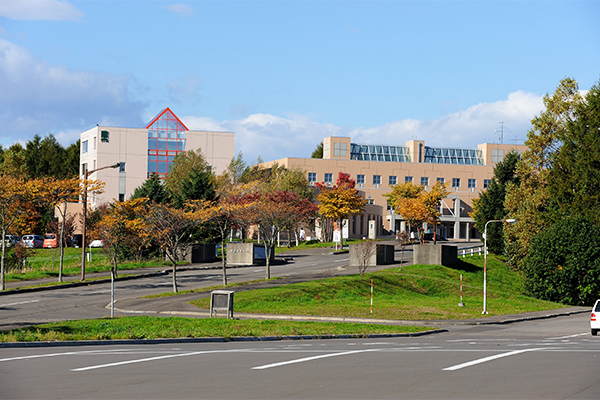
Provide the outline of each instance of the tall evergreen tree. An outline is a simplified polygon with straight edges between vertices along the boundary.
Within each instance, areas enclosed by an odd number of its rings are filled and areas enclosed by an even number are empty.
[[[475,222],[476,226],[483,235],[484,228],[487,221],[506,218],[508,212],[504,205],[507,187],[508,184],[518,184],[518,178],[515,173],[520,158],[520,154],[516,152],[511,152],[506,155],[504,159],[495,166],[494,171],[494,175],[491,180],[490,187],[481,193],[479,198],[474,200],[473,207],[473,212],[471,216]],[[504,253],[504,237],[502,224],[489,224],[487,231],[487,244],[490,251],[497,254]]]
[[[135,189],[131,199],[135,199],[145,197],[149,199],[150,201],[161,204],[165,204],[170,203],[170,197],[163,183],[159,178],[157,174],[151,174],[150,176],[142,185]]]

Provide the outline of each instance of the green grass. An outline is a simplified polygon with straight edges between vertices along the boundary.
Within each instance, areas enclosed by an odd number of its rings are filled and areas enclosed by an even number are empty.
[[[220,318],[192,319],[177,317],[160,317],[136,316],[110,319],[81,320],[52,323],[9,331],[0,331],[0,342],[62,341],[87,340],[136,339],[178,338],[222,337],[227,338],[246,336],[254,337],[269,336],[314,335],[318,336],[337,335],[349,335],[364,336],[371,334],[410,333],[431,330],[431,328],[408,326],[395,326],[372,324],[330,323],[293,321],[253,320],[237,320]]]
[[[459,262],[452,267],[429,265],[415,265],[389,269],[374,273],[338,277],[271,288],[235,293],[235,312],[252,313],[336,316],[404,320],[465,319],[480,318],[482,309],[483,257],[473,257]],[[535,299],[523,295],[523,280],[520,274],[510,270],[494,256],[488,256],[488,293],[487,300],[488,316],[511,314],[560,308],[565,305]],[[463,274],[463,302],[466,307],[457,307],[460,300],[459,275]],[[192,301],[198,307],[209,308],[210,299],[205,298]],[[371,278],[374,284],[373,313],[370,309],[370,288]]]
[[[5,278],[7,282],[32,280],[44,278],[57,278],[59,274],[59,267],[60,263],[59,254],[59,249],[33,249],[31,256],[27,260],[27,265],[20,271],[12,270],[7,273]],[[75,276],[81,273],[81,248],[65,248],[63,268],[63,276]],[[105,272],[111,269],[110,260],[101,248],[92,248],[92,261],[88,262],[86,257],[86,273]],[[140,262],[130,261],[125,261],[119,262],[119,270],[134,269],[161,266],[169,266],[168,261],[155,259]]]

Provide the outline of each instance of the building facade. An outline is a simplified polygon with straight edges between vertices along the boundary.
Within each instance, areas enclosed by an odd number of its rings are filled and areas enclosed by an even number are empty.
[[[357,182],[357,188],[373,207],[369,207],[368,213],[350,218],[349,225],[349,237],[363,237],[368,230],[369,221],[375,221],[377,235],[391,234],[406,229],[403,219],[390,208],[384,195],[390,193],[393,185],[409,182],[429,188],[439,182],[448,183],[449,196],[441,202],[441,222],[437,229],[437,233],[449,238],[462,239],[479,238],[479,233],[475,228],[469,214],[472,210],[472,202],[490,183],[495,165],[499,162],[511,151],[523,152],[528,148],[524,145],[496,144],[487,143],[479,145],[477,149],[437,148],[426,146],[424,141],[413,140],[406,142],[404,146],[392,146],[352,143],[350,137],[328,137],[323,140],[323,158],[285,158],[266,163],[265,165],[279,164],[288,168],[299,167],[305,171],[310,184],[317,182],[335,185],[339,171],[347,173]]]
[[[81,160],[80,175],[84,177],[86,169],[90,173],[89,178],[106,182],[104,194],[91,195],[88,200],[88,205],[93,208],[101,204],[110,202],[114,200],[123,201],[129,198],[137,187],[143,184],[152,173],[156,173],[160,176],[166,176],[173,159],[178,154],[200,149],[207,162],[216,174],[223,172],[234,157],[234,132],[199,131],[189,130],[170,109],[166,108],[162,111],[144,128],[130,128],[97,126],[80,134]],[[104,168],[119,163],[119,168]]]

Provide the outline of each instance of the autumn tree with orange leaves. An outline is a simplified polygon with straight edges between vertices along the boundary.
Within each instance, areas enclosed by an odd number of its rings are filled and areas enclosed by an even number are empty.
[[[43,191],[44,193],[44,202],[54,211],[58,211],[61,217],[58,233],[59,239],[59,272],[58,281],[63,282],[63,277],[65,230],[65,225],[67,218],[67,202],[76,200],[81,191],[81,180],[78,178],[63,179],[49,178],[44,181]]]
[[[415,185],[411,182],[392,186],[392,192],[386,195],[390,204],[395,210],[409,225],[409,231],[412,226],[416,226],[419,232],[420,237],[422,237],[424,223],[429,223],[436,226],[440,216],[439,205],[442,199],[448,195],[447,184],[442,184],[438,181],[428,192],[423,185]]]
[[[6,246],[5,237],[14,222],[25,210],[24,205],[39,200],[41,196],[42,181],[38,179],[25,179],[6,175],[0,177],[0,221],[2,233],[1,239],[0,278],[0,290],[5,290],[5,264]]]
[[[340,221],[347,218],[351,215],[357,215],[364,212],[367,201],[359,193],[355,186],[355,181],[351,179],[349,174],[340,172],[335,186],[329,187],[323,183],[318,183],[315,185],[320,191],[317,199],[319,203],[318,210],[321,216],[326,219],[323,224],[326,230],[321,240],[329,241],[331,233],[327,227],[331,225],[330,221]]]

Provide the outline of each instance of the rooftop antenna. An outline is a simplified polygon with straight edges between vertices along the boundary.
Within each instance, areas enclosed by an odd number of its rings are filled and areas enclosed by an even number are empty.
[[[499,130],[495,130],[495,133],[499,133],[499,140],[500,144],[503,144],[504,131],[503,126],[504,122],[502,121],[498,121],[499,124],[501,124],[501,129]]]

